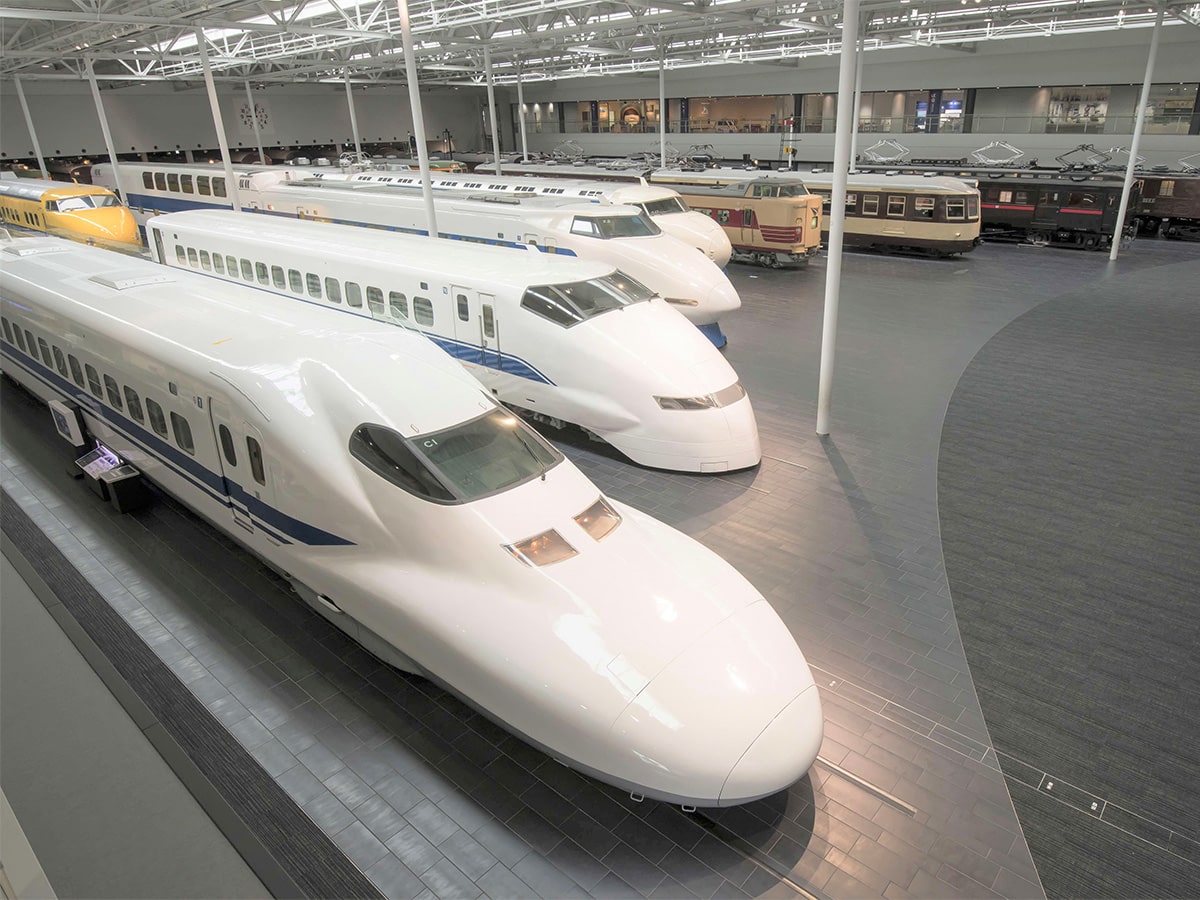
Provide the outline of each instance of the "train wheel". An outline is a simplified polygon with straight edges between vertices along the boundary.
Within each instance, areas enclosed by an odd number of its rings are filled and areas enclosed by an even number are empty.
[[[1087,250],[1096,249],[1099,242],[1097,236],[1089,235],[1083,240],[1083,245]]]

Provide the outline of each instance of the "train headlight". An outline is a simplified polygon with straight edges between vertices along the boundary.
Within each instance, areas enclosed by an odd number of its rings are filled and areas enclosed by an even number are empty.
[[[577,555],[577,551],[554,529],[550,529],[538,535],[509,545],[504,545],[504,549],[517,559],[530,567],[540,567],[550,565]]]
[[[725,407],[737,402],[747,395],[740,382],[736,382],[728,387],[712,394],[694,397],[667,397],[655,396],[654,398],[660,407],[665,410],[698,410]]]
[[[602,540],[618,526],[622,520],[620,514],[607,503],[601,496],[595,503],[573,518],[582,528],[597,541]]]
[[[654,398],[663,410],[697,410],[715,408],[716,402],[711,394],[697,397],[683,397],[677,398],[656,396]]]
[[[664,299],[669,303],[675,305],[694,307],[699,306],[699,301],[694,299],[672,298],[668,297]]]

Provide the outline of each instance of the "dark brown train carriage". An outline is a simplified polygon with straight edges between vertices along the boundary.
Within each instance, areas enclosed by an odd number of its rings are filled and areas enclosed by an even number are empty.
[[[1134,211],[1140,231],[1145,234],[1161,233],[1166,238],[1200,241],[1200,174],[1180,173],[1146,174],[1138,174],[1141,190],[1136,205],[1131,198],[1130,208]]]
[[[1114,233],[1118,233],[1117,220],[1123,183],[1121,179],[1103,175],[1048,178],[1040,176],[1013,175],[1009,176],[980,176],[979,181],[983,219],[983,234],[988,239],[1026,241],[1044,245],[1053,244],[1090,249],[1102,249],[1111,245]],[[1134,209],[1137,192],[1136,183],[1129,208]]]

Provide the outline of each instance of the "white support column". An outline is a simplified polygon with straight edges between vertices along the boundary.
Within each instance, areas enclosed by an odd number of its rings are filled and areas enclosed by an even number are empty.
[[[1123,226],[1127,212],[1135,171],[1153,73],[1164,14],[1163,6],[1159,5],[1153,30],[1143,84],[1139,99],[1137,115],[1131,143],[1130,152],[1117,219],[1115,224],[1109,260],[1113,262],[1117,259]]]
[[[519,111],[520,133],[522,154],[521,161],[524,162],[528,160],[527,138],[525,106],[523,96],[522,71],[518,66],[517,79],[518,109]]]
[[[205,83],[217,138],[223,161],[228,194],[235,212],[243,209],[240,201],[237,179],[233,169],[228,145],[208,55],[206,40],[202,27],[196,27],[195,32],[203,70]]]
[[[107,150],[113,169],[113,178],[117,194],[125,204],[129,202],[123,189],[116,152],[101,99],[97,81],[94,72],[92,59],[88,58],[86,62],[86,70]]]
[[[852,121],[855,111],[852,104],[859,8],[859,0],[844,0],[837,114],[837,128],[835,137],[825,298],[819,382],[816,432],[820,435],[828,435],[831,405],[844,230]]]
[[[43,178],[49,180],[50,176],[40,147],[30,112],[19,76],[14,76],[14,81],[18,97],[32,142],[35,155]]]
[[[408,8],[408,0],[397,0],[402,32],[403,50],[413,124],[413,133],[417,143],[417,150],[423,195],[427,218],[429,236],[435,238],[439,236],[429,168],[428,152],[414,50],[414,46]]]
[[[665,96],[665,45],[660,45],[659,62],[659,120],[660,142],[660,167],[667,168],[666,147],[666,114],[667,110]]]
[[[865,36],[859,39],[857,53],[853,107],[854,111],[849,157],[849,172],[857,172],[857,143],[859,132],[859,124],[860,116],[863,60],[865,48]]]
[[[490,122],[495,163],[495,175],[502,175],[502,168],[497,120],[497,112],[489,44],[485,42],[484,47],[484,53],[485,73],[489,106]]]
[[[361,145],[356,116],[356,112],[353,97],[349,71],[347,66],[344,70],[346,92],[356,156],[356,162],[360,161],[362,157]]]
[[[246,80],[245,85],[255,139],[260,161],[264,164],[267,162],[263,146],[254,98],[252,93],[250,81]]]

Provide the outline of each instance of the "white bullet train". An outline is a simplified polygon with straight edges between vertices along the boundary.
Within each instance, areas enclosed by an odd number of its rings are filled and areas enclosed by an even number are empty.
[[[605,261],[631,275],[674,305],[719,347],[726,343],[718,319],[741,306],[739,296],[730,281],[716,265],[689,246],[665,233],[639,209],[600,201],[546,197],[439,197],[435,199],[440,237],[514,248],[536,245],[544,252]],[[416,234],[427,234],[426,210],[420,191],[391,189],[387,186],[311,177],[309,170],[280,171],[281,167],[239,167],[237,188],[241,202],[249,211],[374,227]],[[225,186],[223,173],[215,166],[174,166],[162,164],[119,163],[128,204],[143,225],[151,214],[199,208],[233,206]],[[113,187],[112,164],[93,166],[93,183]]]
[[[602,198],[612,203],[635,206],[651,217],[664,232],[701,251],[719,267],[724,268],[732,256],[732,245],[724,230],[710,216],[691,210],[675,190],[662,186],[587,180],[550,179],[533,176],[431,173],[431,183],[435,189],[481,192],[499,192],[503,195]],[[419,172],[405,172],[364,172],[340,176],[332,173],[320,173],[321,177],[389,184],[406,187],[421,187]]]
[[[751,402],[725,357],[672,307],[643,286],[607,263],[389,233],[221,210],[200,210],[162,215],[147,222],[148,244],[158,262],[256,286],[286,297],[420,331],[458,360],[503,403],[558,425],[568,421],[589,430],[642,465],[676,471],[723,472],[758,465],[762,454]]]
[[[632,792],[671,802],[707,806],[732,805],[775,793],[805,774],[815,758],[824,732],[818,690],[796,642],[766,600],[724,560],[681,533],[602,494],[569,461],[501,406],[433,343],[402,329],[280,299],[265,292],[52,238],[0,241],[0,349],[3,371],[45,401],[74,401],[94,437],[284,574],[311,605],[386,660],[432,678],[563,763]]]

